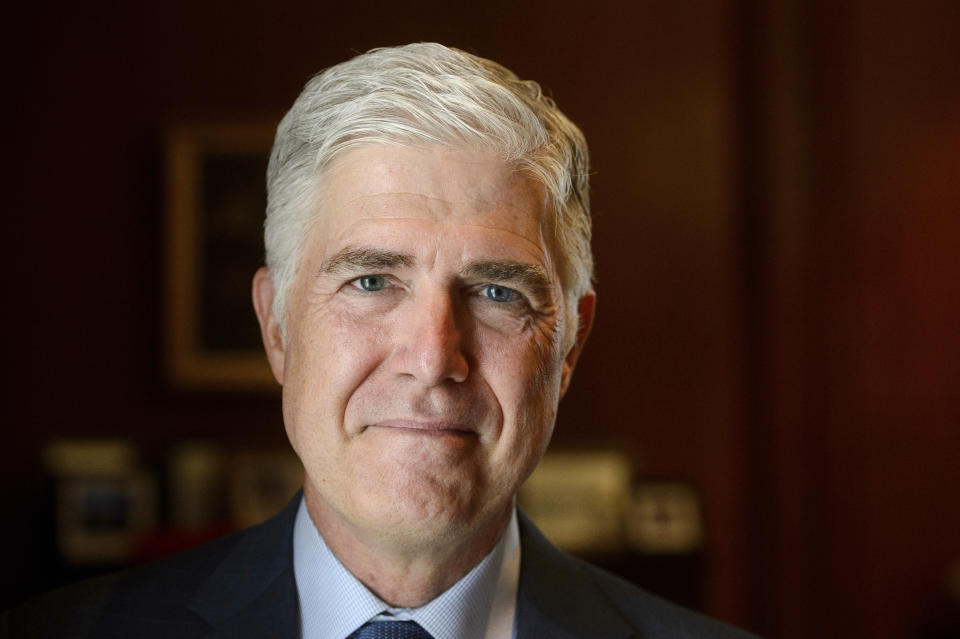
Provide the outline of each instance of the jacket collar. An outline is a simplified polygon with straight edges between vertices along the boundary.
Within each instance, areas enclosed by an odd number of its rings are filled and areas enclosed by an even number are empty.
[[[299,615],[292,557],[292,535],[294,520],[302,494],[299,490],[286,507],[271,519],[242,533],[238,542],[201,587],[188,606],[213,627],[208,637],[229,637],[239,639],[269,636],[296,639],[299,635]]]
[[[596,584],[586,565],[561,552],[548,541],[524,514],[520,511],[521,565],[517,609],[517,639],[545,637],[569,639],[579,638],[602,639],[621,639],[638,636],[633,625],[629,623]]]

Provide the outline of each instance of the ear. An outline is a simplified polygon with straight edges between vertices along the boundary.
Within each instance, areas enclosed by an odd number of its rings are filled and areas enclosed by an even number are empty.
[[[283,385],[284,359],[284,344],[280,324],[273,312],[274,286],[269,270],[265,267],[261,267],[254,275],[252,285],[252,299],[255,311],[260,325],[263,344],[274,376],[279,383]]]
[[[577,316],[578,324],[574,342],[567,354],[562,367],[560,393],[562,398],[570,384],[574,368],[591,329],[594,320],[596,301],[596,293],[590,288],[580,299],[577,306]]]

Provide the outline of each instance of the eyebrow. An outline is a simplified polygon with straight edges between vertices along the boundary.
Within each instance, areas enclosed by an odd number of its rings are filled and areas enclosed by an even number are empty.
[[[373,249],[361,249],[348,247],[341,250],[329,258],[321,265],[320,272],[326,274],[332,274],[352,271],[357,269],[364,270],[378,270],[396,268],[401,266],[408,267],[412,266],[415,261],[412,256],[397,252]]]

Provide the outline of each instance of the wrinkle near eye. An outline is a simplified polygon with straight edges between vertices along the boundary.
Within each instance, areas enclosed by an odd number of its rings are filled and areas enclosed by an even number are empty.
[[[557,332],[557,306],[551,305],[540,309],[534,308],[520,293],[515,293],[517,299],[507,302],[499,302],[490,299],[480,291],[476,290],[467,300],[471,314],[479,324],[504,335],[517,335],[532,331],[541,335],[548,341],[552,341]]]

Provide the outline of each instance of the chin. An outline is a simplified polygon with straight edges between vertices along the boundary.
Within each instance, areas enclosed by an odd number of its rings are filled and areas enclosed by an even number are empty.
[[[408,540],[415,543],[422,539],[431,540],[435,543],[441,543],[444,538],[460,537],[467,531],[479,525],[484,516],[483,507],[489,504],[473,482],[459,482],[451,486],[438,485],[433,482],[395,480],[392,485],[384,487],[383,491],[362,495],[358,501],[357,515],[368,524],[361,527],[383,531],[390,537]]]

